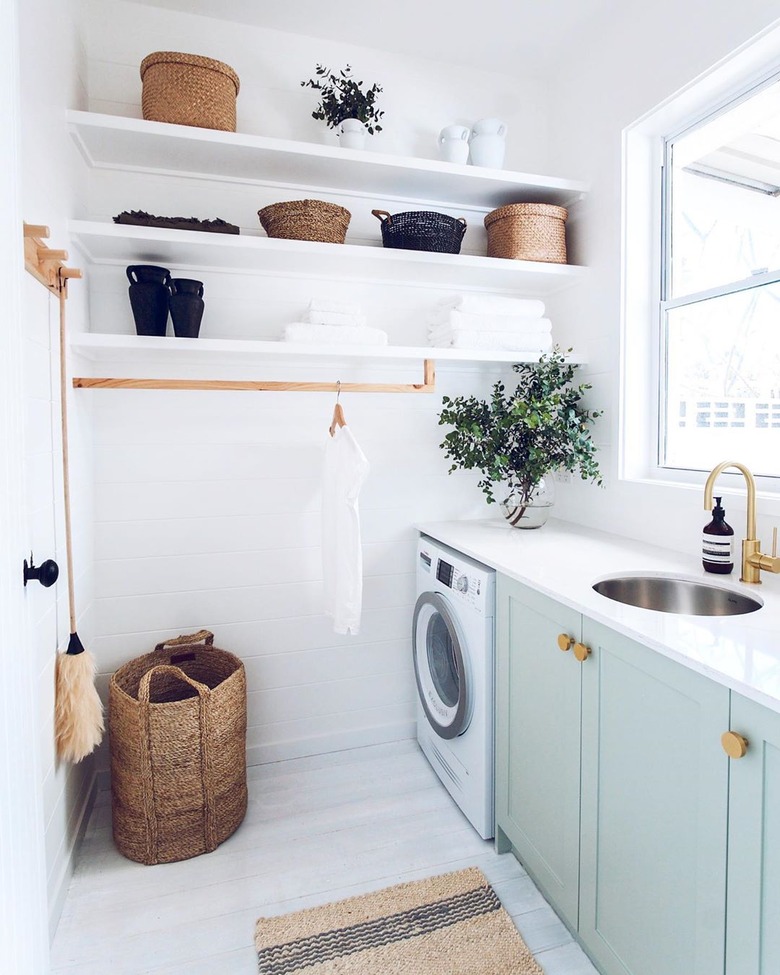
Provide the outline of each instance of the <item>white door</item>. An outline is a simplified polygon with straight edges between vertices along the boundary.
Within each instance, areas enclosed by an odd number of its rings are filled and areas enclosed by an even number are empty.
[[[3,155],[0,171],[0,289],[2,296],[2,319],[0,323],[0,641],[3,658],[0,686],[0,940],[3,970],[24,975],[45,975],[49,967],[42,811],[37,742],[37,718],[32,650],[26,623],[26,604],[21,572],[27,546],[26,506],[24,499],[25,454],[24,441],[22,281],[23,277],[21,214],[19,208],[19,114],[17,0],[9,0],[0,7],[0,94],[3,123]]]

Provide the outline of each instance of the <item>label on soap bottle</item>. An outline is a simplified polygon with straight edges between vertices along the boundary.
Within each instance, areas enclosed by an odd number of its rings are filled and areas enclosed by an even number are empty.
[[[702,556],[704,561],[719,565],[733,564],[733,535],[717,535],[702,533]]]

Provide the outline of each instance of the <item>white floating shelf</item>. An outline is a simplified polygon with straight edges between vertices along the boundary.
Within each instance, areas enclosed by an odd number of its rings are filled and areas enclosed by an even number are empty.
[[[278,341],[202,339],[107,334],[91,332],[71,335],[70,348],[89,361],[98,363],[129,364],[154,362],[165,366],[178,364],[256,366],[274,357],[300,358],[333,358],[394,361],[431,359],[437,362],[513,363],[538,361],[540,354],[426,347],[384,346],[308,345]],[[586,360],[581,356],[569,354],[568,361],[579,365]]]
[[[440,206],[454,205],[490,209],[512,202],[543,202],[568,206],[589,190],[585,183],[553,177],[459,165],[434,160],[398,156],[285,140],[77,111],[68,111],[70,130],[87,163],[93,167],[160,174],[213,178],[217,180],[268,185],[374,197],[378,202],[393,200],[418,201]]]
[[[579,266],[507,260],[468,255],[453,255],[347,244],[343,245],[252,236],[140,227],[76,220],[70,222],[71,235],[92,263],[124,265],[136,263],[161,264],[174,270],[218,270],[331,279],[343,279],[413,284],[462,290],[512,291],[524,295],[542,297],[564,289],[582,280],[587,270]]]

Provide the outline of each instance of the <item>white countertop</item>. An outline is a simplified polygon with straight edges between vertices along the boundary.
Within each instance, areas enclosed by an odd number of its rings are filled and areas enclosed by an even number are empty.
[[[780,577],[765,572],[763,585],[740,584],[738,564],[728,577],[704,572],[699,556],[688,556],[633,540],[555,520],[536,530],[518,530],[499,520],[426,522],[416,526],[420,531],[526,585],[768,707],[780,713]],[[731,617],[709,617],[663,613],[620,604],[593,591],[591,584],[613,574],[648,574],[667,573],[747,593],[765,604],[757,612]]]

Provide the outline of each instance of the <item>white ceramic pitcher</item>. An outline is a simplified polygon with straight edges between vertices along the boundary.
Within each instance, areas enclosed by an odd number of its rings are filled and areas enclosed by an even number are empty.
[[[468,159],[469,151],[469,146],[468,142],[470,131],[466,126],[454,124],[444,127],[441,131],[439,137],[439,148],[441,156],[445,161],[465,165]]]
[[[503,165],[505,150],[505,138],[508,126],[502,121],[495,118],[485,118],[474,123],[469,145],[470,153],[470,163],[479,166],[500,169]]]

